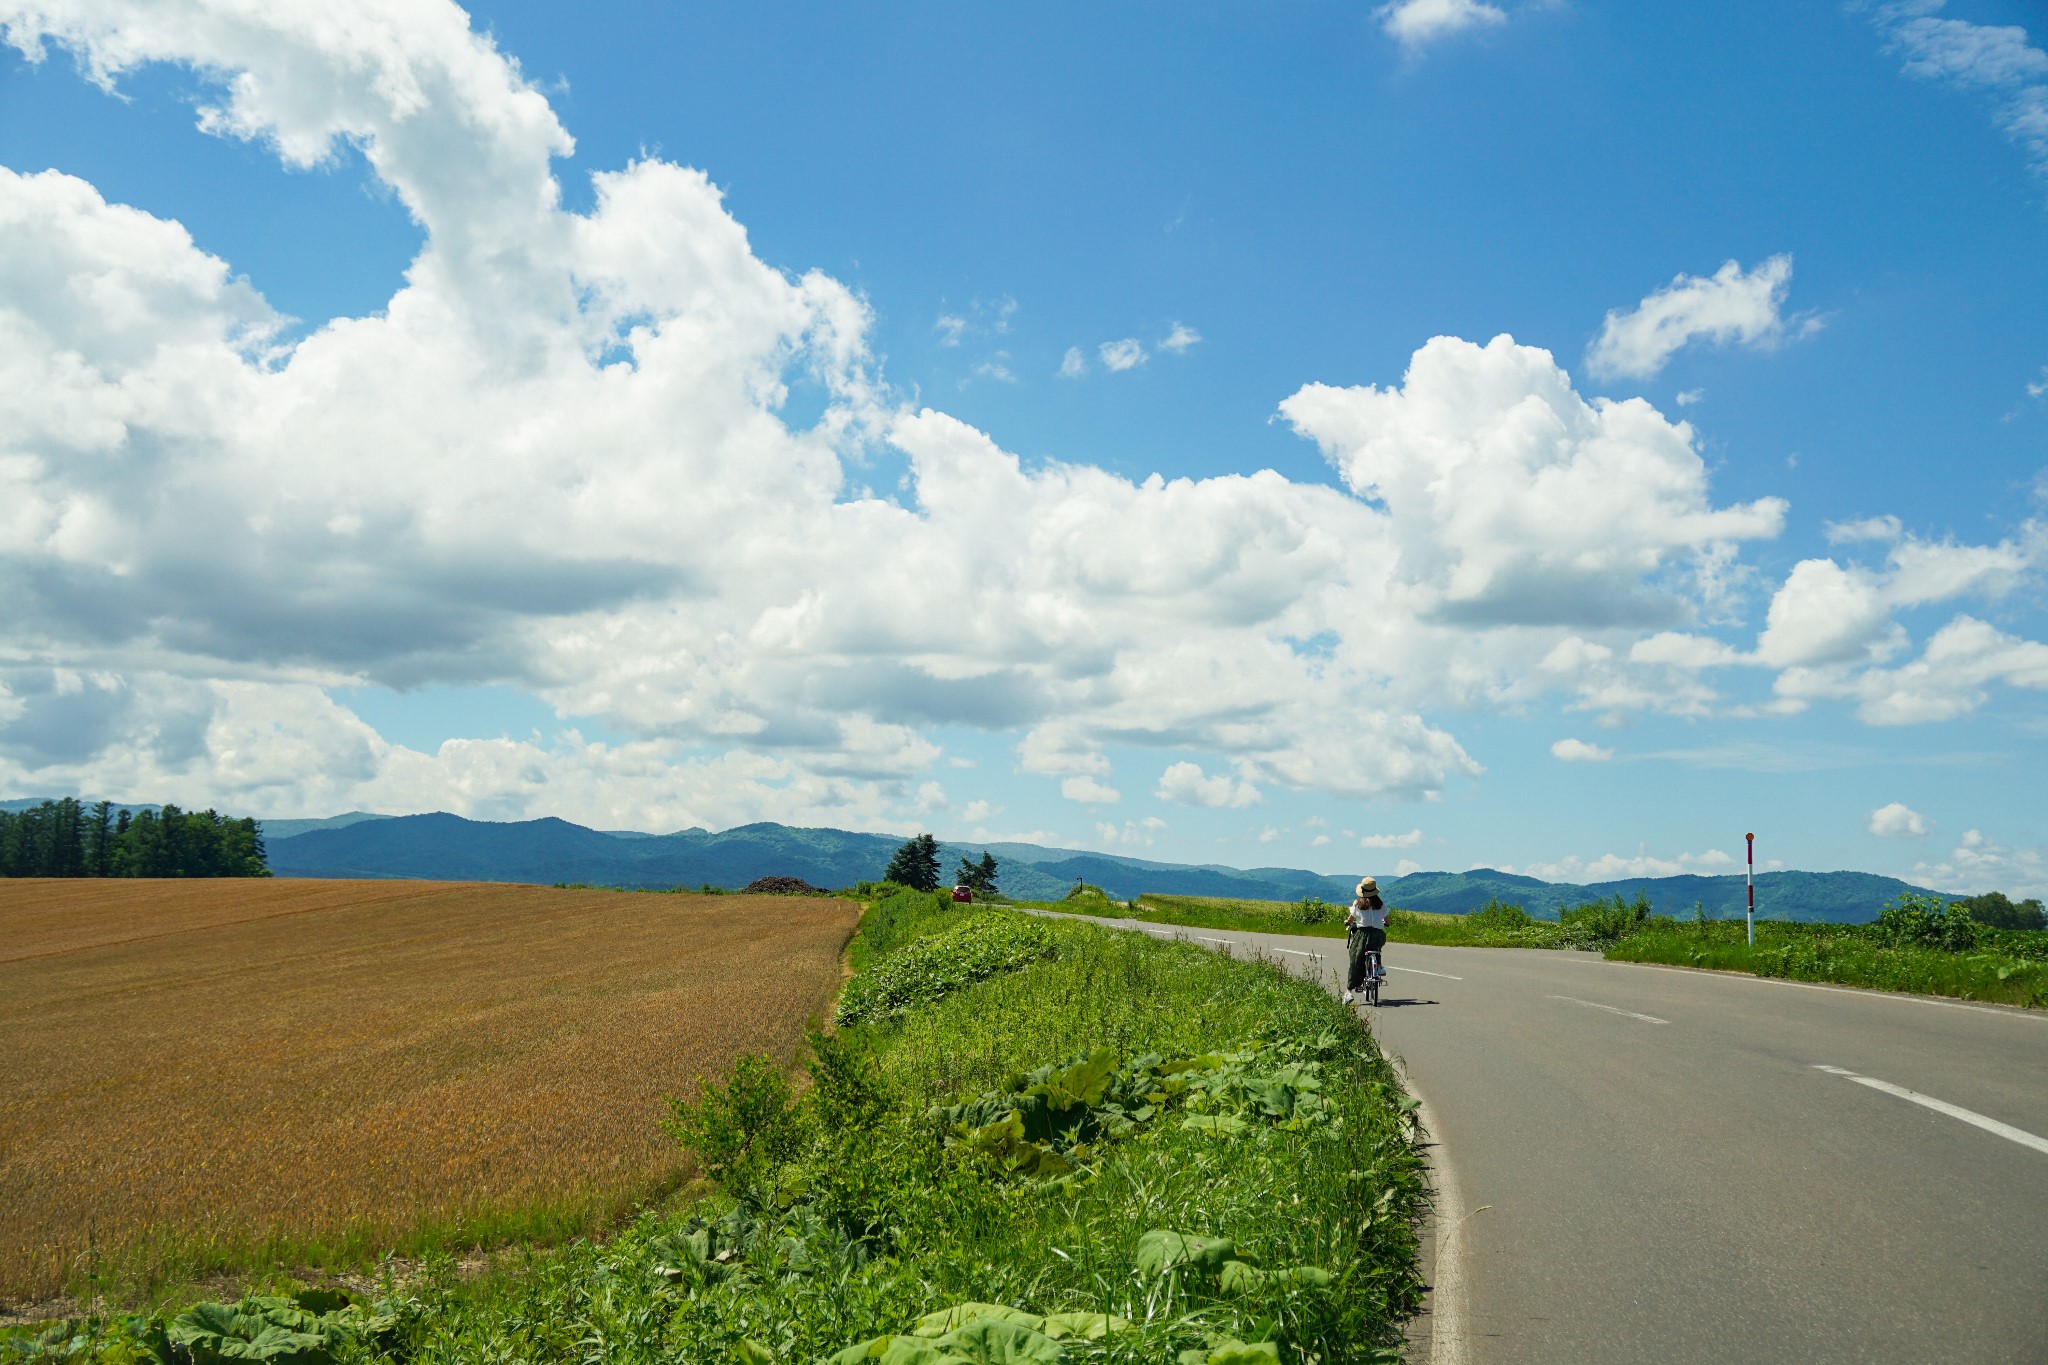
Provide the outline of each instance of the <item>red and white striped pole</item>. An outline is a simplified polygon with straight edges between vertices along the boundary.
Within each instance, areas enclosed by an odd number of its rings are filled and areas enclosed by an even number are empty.
[[[1746,914],[1747,940],[1750,946],[1754,946],[1754,841],[1756,835],[1752,832],[1746,834],[1747,852],[1746,886],[1747,896],[1747,910]]]

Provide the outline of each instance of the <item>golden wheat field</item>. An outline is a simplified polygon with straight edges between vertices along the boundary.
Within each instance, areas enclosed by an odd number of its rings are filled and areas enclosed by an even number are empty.
[[[679,1155],[659,1129],[664,1094],[695,1095],[697,1081],[749,1050],[788,1059],[833,993],[858,908],[844,901],[776,897],[661,895],[503,885],[282,880],[0,882],[0,1299],[17,1301],[79,1285],[82,1266],[148,1257],[151,1277],[233,1262],[232,1249],[390,1236],[516,1210],[614,1210],[680,1175]]]

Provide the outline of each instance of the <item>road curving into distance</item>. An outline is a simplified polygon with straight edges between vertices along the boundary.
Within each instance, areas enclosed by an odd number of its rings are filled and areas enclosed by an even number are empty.
[[[1435,1320],[1427,1333],[1436,1365],[1641,1365],[1645,1362],[2048,1362],[2048,1013],[1607,961],[1579,952],[1388,945],[1389,980],[1370,1022],[1385,1049],[1399,1060],[1434,1121],[1441,1193],[1438,1221]],[[1336,988],[1342,941],[1102,921],[1246,955],[1256,952]]]

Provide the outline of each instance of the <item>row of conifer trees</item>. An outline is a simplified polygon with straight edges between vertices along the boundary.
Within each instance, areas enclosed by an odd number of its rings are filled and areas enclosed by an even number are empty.
[[[18,812],[0,812],[0,877],[217,877],[270,875],[261,829],[256,819],[224,817],[215,811],[189,812],[168,804],[157,810],[132,811],[104,801],[89,805],[67,797]]]

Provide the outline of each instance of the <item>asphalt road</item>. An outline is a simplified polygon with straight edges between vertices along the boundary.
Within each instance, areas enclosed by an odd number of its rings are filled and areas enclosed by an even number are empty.
[[[2048,1362],[2048,1013],[1615,963],[1580,953],[1391,945],[1381,1008],[1367,1012],[1384,1047],[1401,1061],[1433,1124],[1439,1170],[1434,1365],[1570,1362]],[[1256,950],[1336,988],[1342,941],[1188,928],[1170,932],[1241,954]]]

